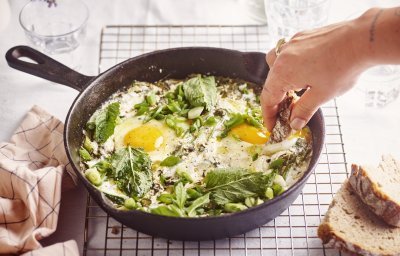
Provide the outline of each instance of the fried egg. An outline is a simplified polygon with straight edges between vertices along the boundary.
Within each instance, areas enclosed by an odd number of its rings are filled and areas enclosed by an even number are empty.
[[[268,141],[270,133],[264,128],[257,128],[246,123],[244,123],[235,127],[230,131],[231,135],[232,135],[243,141],[253,144],[264,144]]]
[[[144,124],[142,118],[138,117],[132,117],[126,119],[120,124],[116,126],[114,134],[115,149],[123,148],[129,146],[136,148],[141,148],[148,153],[152,161],[161,161],[170,155],[171,155],[177,146],[177,138],[174,131],[161,122],[156,120],[151,120]]]

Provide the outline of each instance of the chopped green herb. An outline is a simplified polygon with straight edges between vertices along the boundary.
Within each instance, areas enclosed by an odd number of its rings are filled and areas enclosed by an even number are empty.
[[[160,166],[165,166],[170,167],[174,166],[180,162],[182,160],[179,157],[175,156],[170,156],[166,158],[160,163]]]
[[[145,97],[146,102],[151,106],[154,106],[156,103],[156,97],[154,93],[155,92],[151,92],[150,94]]]
[[[184,216],[181,211],[180,211],[175,208],[171,206],[173,205],[162,205],[155,208],[151,209],[151,213],[159,215],[161,215],[173,217],[182,217]]]
[[[167,204],[172,204],[173,202],[173,198],[175,197],[171,194],[167,193],[164,193],[162,194],[156,199],[160,202]]]
[[[93,152],[93,148],[92,143],[88,137],[86,135],[84,140],[83,147],[83,148],[87,150],[90,154],[91,153]]]
[[[85,161],[89,161],[93,159],[92,158],[89,152],[83,147],[82,146],[79,150],[79,154],[81,158]]]
[[[203,106],[199,106],[201,107],[196,107],[189,110],[188,115],[188,119],[194,119],[200,117],[201,113],[203,112],[204,108]]]
[[[240,203],[226,203],[224,206],[224,210],[229,213],[232,213],[240,211],[247,209],[248,208],[244,205]]]
[[[100,186],[102,183],[102,179],[99,172],[98,172],[96,168],[90,168],[85,171],[85,176],[92,184],[96,186]]]
[[[217,121],[215,117],[214,116],[210,116],[209,119],[208,117],[204,124],[207,126],[212,126],[216,125]]]
[[[210,193],[208,193],[203,196],[200,197],[193,201],[189,207],[187,209],[187,213],[189,217],[193,217],[196,216],[196,210],[200,207],[209,203],[210,202],[209,195],[210,197]]]
[[[274,197],[274,192],[272,188],[269,187],[266,189],[265,196],[267,199],[273,199]]]
[[[225,129],[224,130],[220,135],[219,138],[221,138],[221,139],[226,137],[232,128],[241,124],[245,122],[243,115],[239,114],[233,114],[230,119],[224,122]]]
[[[180,169],[177,169],[176,172],[176,174],[180,179],[183,183],[189,183],[187,182],[192,183],[193,181],[193,180],[189,173],[184,170]]]

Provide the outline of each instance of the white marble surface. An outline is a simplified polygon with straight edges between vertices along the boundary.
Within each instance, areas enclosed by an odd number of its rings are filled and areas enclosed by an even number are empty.
[[[116,1],[96,0],[84,0],[90,8],[91,15],[89,20],[87,37],[75,54],[83,56],[78,59],[83,73],[90,75],[96,75],[98,60],[99,34],[102,26],[110,24],[254,24],[256,21],[247,16],[238,0],[188,0],[184,1],[164,0],[137,0],[133,1],[123,0]],[[376,164],[383,153],[392,153],[400,158],[400,137],[397,133],[400,129],[400,98],[383,109],[373,109],[364,107],[363,95],[358,89],[354,89],[338,99],[340,118],[347,157],[348,162]],[[43,80],[12,69],[8,67],[4,57],[0,57],[0,140],[7,140],[15,129],[26,112],[35,104],[40,106],[64,121],[69,107],[77,93],[72,89]],[[47,239],[46,243],[74,238],[81,246],[83,239],[83,226],[85,206],[85,193],[82,187],[63,196],[59,226],[55,235]],[[27,0],[10,0],[11,18],[9,23],[0,33],[0,56],[3,56],[10,47],[26,43],[24,34],[18,22],[18,13]],[[356,1],[332,0],[330,22],[343,20],[372,6],[400,6],[400,0],[371,1],[373,0]]]

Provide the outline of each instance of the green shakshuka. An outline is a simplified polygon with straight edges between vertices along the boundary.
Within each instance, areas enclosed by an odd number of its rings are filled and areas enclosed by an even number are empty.
[[[293,132],[281,142],[273,143],[269,140],[270,134],[263,126],[259,100],[250,83],[227,78],[201,75],[194,75],[182,80],[164,80],[153,83],[135,81],[127,88],[112,95],[91,117],[84,130],[84,140],[79,150],[82,171],[87,179],[103,193],[107,200],[121,210],[130,210],[134,209],[156,214],[179,217],[194,217],[213,216],[240,211],[272,199],[282,193],[300,178],[308,167],[312,151],[311,133],[307,127],[300,131]]]

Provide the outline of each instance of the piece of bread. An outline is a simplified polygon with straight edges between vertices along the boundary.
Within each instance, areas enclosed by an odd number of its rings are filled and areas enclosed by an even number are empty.
[[[284,140],[290,136],[292,132],[292,128],[290,126],[290,121],[291,107],[294,102],[298,99],[298,96],[294,93],[296,92],[290,91],[292,92],[287,92],[286,97],[279,105],[278,109],[277,120],[275,125],[271,132],[271,134],[268,143],[272,144],[274,143],[278,143]]]
[[[379,217],[389,224],[395,226],[400,227],[400,163],[390,155],[385,155],[377,168],[365,166],[352,165],[352,173],[349,179],[350,183],[354,190],[368,207]],[[399,248],[400,246],[400,240],[399,242]]]
[[[349,182],[346,181],[336,195],[331,203],[323,221],[318,228],[318,235],[322,240],[324,244],[328,244],[342,250],[357,254],[374,256],[383,255],[400,255],[400,228],[392,227],[380,219],[371,211],[366,206],[352,188]]]

